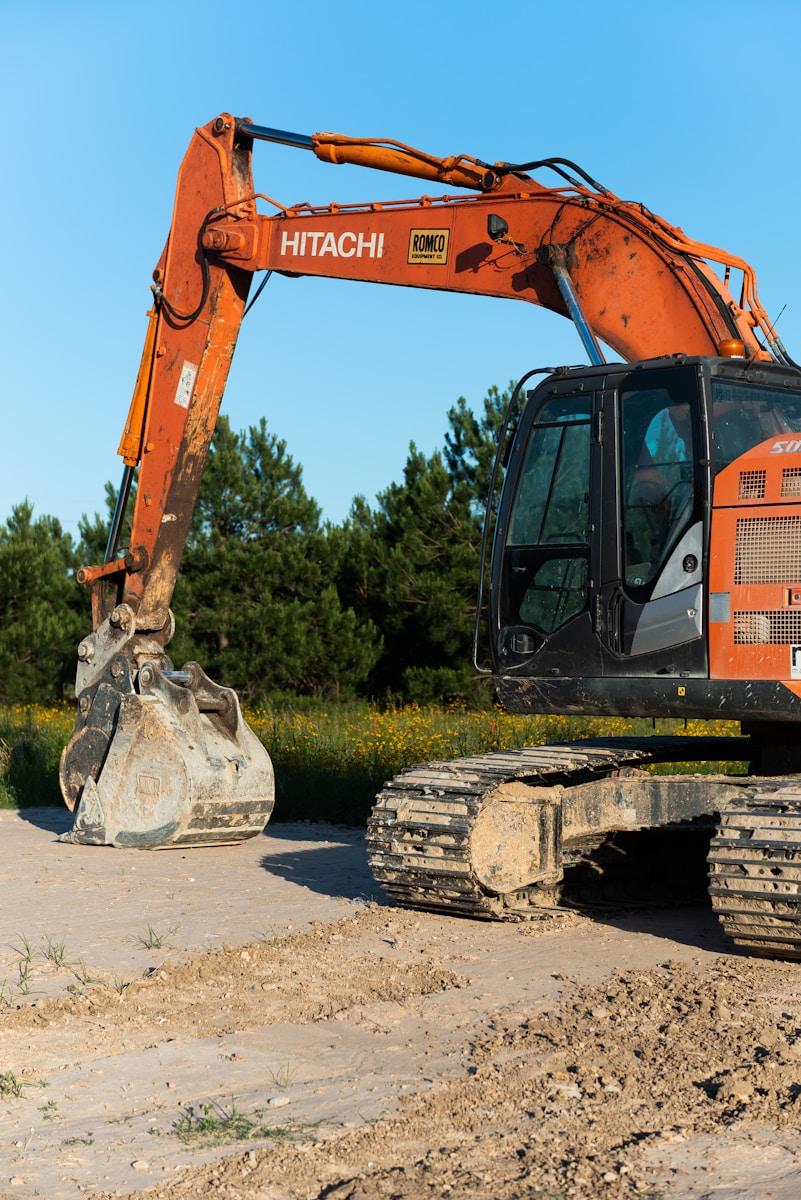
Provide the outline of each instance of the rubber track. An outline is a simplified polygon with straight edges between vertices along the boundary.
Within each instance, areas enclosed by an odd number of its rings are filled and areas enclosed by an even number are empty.
[[[741,801],[730,803],[710,846],[709,861],[712,905],[729,937],[753,953],[787,959],[801,959],[801,779],[788,786],[760,790]]]
[[[535,886],[503,898],[487,892],[474,877],[470,861],[471,828],[485,797],[504,782],[521,781],[535,785],[551,785],[608,773],[622,766],[686,758],[687,739],[649,737],[604,739],[518,749],[411,767],[393,778],[379,793],[368,824],[367,836],[372,872],[389,896],[404,907],[430,909],[487,918],[517,920],[550,902]],[[705,747],[721,749],[724,744],[706,740]],[[559,902],[552,893],[551,904]]]

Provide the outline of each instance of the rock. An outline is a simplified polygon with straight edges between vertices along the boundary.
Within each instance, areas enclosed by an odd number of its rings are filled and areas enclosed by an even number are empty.
[[[725,1103],[747,1103],[753,1096],[753,1086],[745,1080],[727,1079],[721,1083],[716,1094],[716,1100]]]

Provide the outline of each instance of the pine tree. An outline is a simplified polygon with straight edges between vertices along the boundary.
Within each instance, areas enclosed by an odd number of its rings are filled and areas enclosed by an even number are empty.
[[[223,417],[215,432],[174,599],[179,631],[174,644],[175,658],[197,658],[213,677],[236,688],[248,700],[281,690],[320,695],[347,693],[367,676],[377,657],[380,643],[374,626],[341,605],[336,585],[341,547],[321,523],[319,505],[304,492],[301,470],[286,452],[286,444],[268,432],[264,420],[245,434],[234,434]]]
[[[483,401],[483,414],[477,417],[462,396],[447,413],[449,428],[445,435],[444,461],[450,474],[453,492],[465,492],[473,510],[483,518],[485,510],[500,429],[515,386],[513,380],[503,393],[495,386],[491,386]]]
[[[437,701],[454,694],[487,699],[490,690],[472,668],[472,649],[480,560],[480,547],[488,487],[496,452],[496,440],[510,395],[492,387],[483,403],[483,415],[477,418],[463,397],[450,409],[444,451],[428,458],[411,445],[402,483],[393,483],[379,495],[373,512],[361,498],[356,501],[342,532],[350,545],[341,581],[349,602],[360,615],[371,618],[384,637],[383,653],[369,679],[373,693],[422,702]]]
[[[88,605],[83,616],[80,590],[74,581],[75,553],[71,537],[63,531],[59,521],[51,516],[33,517],[33,506],[27,501],[14,507],[11,515],[0,529],[0,699],[15,703],[42,702],[60,697],[74,672],[76,646],[84,632]]]

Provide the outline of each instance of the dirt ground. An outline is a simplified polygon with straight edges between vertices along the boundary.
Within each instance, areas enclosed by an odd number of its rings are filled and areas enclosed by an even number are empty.
[[[0,1197],[132,1196],[176,1200],[212,1195],[247,1200],[467,1197],[477,1200],[615,1196],[797,1199],[801,1185],[801,965],[753,960],[731,952],[707,907],[595,908],[516,925],[494,925],[398,910],[388,905],[369,875],[362,831],[321,825],[277,825],[242,847],[152,853],[59,844],[69,814],[35,810],[0,814],[0,989]]]

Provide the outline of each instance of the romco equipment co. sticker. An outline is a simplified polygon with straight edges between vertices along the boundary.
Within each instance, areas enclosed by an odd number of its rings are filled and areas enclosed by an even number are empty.
[[[410,233],[407,262],[411,264],[447,264],[450,229],[412,229]]]

